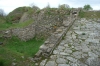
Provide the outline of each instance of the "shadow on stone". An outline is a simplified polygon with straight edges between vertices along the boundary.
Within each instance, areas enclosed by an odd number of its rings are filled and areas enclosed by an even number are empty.
[[[3,42],[0,42],[0,45],[3,45]]]

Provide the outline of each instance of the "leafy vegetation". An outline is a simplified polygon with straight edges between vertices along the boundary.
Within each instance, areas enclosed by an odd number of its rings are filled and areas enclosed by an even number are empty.
[[[83,6],[85,7],[83,9],[87,11],[92,10],[92,7],[88,4]]]
[[[79,17],[84,18],[85,16],[84,17],[85,13],[85,12],[81,10],[79,13]]]
[[[0,46],[0,66],[2,65],[3,66],[3,65],[6,66],[11,66],[12,61],[13,62],[18,63],[18,66],[20,66],[20,64],[23,64],[21,66],[24,66],[25,63],[30,63],[31,64],[29,59],[27,58],[32,57],[33,57],[35,53],[39,50],[39,46],[43,44],[44,40],[42,39],[37,40],[34,38],[26,42],[22,41],[18,38],[16,37],[11,37],[13,38],[9,39],[0,38],[0,42],[1,41],[5,44],[1,45]],[[26,62],[23,62],[24,61]]]

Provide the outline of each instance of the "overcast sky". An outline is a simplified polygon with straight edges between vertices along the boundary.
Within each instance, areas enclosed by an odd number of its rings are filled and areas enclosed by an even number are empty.
[[[25,6],[31,6],[29,5],[33,3],[40,8],[42,8],[46,6],[47,6],[48,2],[51,7],[58,7],[59,4],[67,4],[71,7],[82,7],[86,4],[90,4],[93,9],[95,10],[99,10],[100,8],[100,0],[0,0],[0,9],[2,9],[7,13],[11,12],[13,10],[18,7]]]

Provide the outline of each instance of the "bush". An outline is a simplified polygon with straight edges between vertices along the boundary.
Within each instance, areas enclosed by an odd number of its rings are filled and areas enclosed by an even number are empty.
[[[79,17],[82,18],[84,17],[84,11],[81,10],[79,13]]]
[[[88,3],[86,6],[85,4],[83,9],[88,11],[93,9],[92,8]]]

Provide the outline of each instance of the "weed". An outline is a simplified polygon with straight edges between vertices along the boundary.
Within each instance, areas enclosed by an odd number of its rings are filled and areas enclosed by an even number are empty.
[[[73,45],[69,44],[67,45],[70,47]]]
[[[63,41],[65,38],[65,36],[63,36],[62,39]]]
[[[84,33],[82,33],[82,35],[87,35]]]
[[[73,48],[72,51],[72,52],[76,52],[77,50]]]
[[[85,13],[86,12],[80,11],[79,13],[79,17],[83,18]]]

